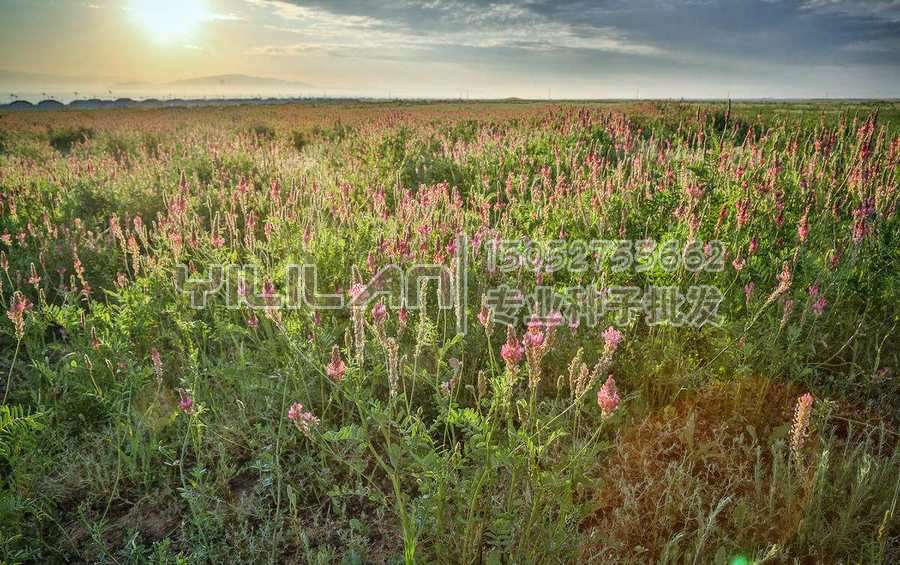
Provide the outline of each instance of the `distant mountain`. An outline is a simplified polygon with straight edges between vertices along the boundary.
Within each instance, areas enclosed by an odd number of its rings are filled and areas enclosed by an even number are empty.
[[[309,84],[301,82],[282,80],[278,79],[237,74],[225,74],[180,80],[168,83],[169,86],[176,87],[203,88],[236,88],[251,89],[256,88],[269,89],[278,88],[282,89],[311,88]]]

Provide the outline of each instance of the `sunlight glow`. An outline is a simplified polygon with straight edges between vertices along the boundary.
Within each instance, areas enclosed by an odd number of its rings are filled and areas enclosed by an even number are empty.
[[[145,30],[157,40],[164,42],[175,40],[189,39],[200,23],[212,18],[206,0],[130,0],[129,11]]]

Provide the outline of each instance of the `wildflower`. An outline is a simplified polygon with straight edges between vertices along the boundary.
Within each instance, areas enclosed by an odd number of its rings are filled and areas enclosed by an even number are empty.
[[[618,394],[614,378],[610,374],[605,382],[598,391],[597,396],[597,403],[601,410],[601,416],[605,419],[611,416],[617,408],[620,402],[620,398]]]
[[[755,289],[755,283],[751,281],[744,286],[744,291],[746,302],[749,304],[752,295]]]
[[[601,333],[604,340],[605,348],[605,352],[611,353],[616,351],[618,347],[624,339],[624,335],[611,325]]]
[[[163,379],[163,366],[160,353],[155,347],[151,351],[151,358],[152,362],[157,383],[162,385]]]
[[[387,308],[383,302],[378,302],[373,308],[372,313],[374,322],[378,325],[382,325],[386,320],[388,316]]]
[[[748,255],[754,255],[758,249],[759,247],[759,242],[757,238],[758,237],[753,237],[750,242],[748,248]]]
[[[809,392],[797,399],[791,431],[791,451],[797,463],[801,463],[801,457],[800,453],[807,438],[812,406],[814,398]]]
[[[492,311],[487,305],[483,303],[477,317],[479,322],[483,327],[487,335],[490,336],[492,332]]]
[[[579,349],[569,365],[569,383],[570,393],[573,400],[580,398],[591,388],[598,379],[600,374],[601,364],[599,364],[593,369],[588,368],[587,364],[582,361],[583,349]]]
[[[792,274],[789,262],[784,262],[783,265],[782,271],[777,277],[779,284],[776,291],[779,295],[785,292],[790,289],[792,280]]]
[[[342,382],[346,370],[346,366],[342,360],[338,346],[335,345],[332,350],[331,361],[326,367],[326,373],[334,382]]]
[[[876,212],[874,205],[871,199],[866,199],[858,208],[854,210],[853,215],[855,219],[854,221],[852,237],[855,244],[861,243],[870,232],[869,223],[870,218],[874,216]]]
[[[251,313],[247,320],[247,324],[251,329],[255,329],[259,326],[259,321],[255,314]]]
[[[798,235],[801,242],[805,242],[808,237],[810,228],[808,218],[809,211],[809,207],[807,207],[804,212],[803,216],[801,217],[800,222],[798,226]]]
[[[364,301],[368,297],[368,293],[365,285],[360,283],[354,283],[349,290],[348,293],[351,298],[352,304],[355,306]]]
[[[508,368],[513,369],[520,363],[523,355],[523,348],[519,343],[516,336],[515,331],[510,325],[507,332],[507,341],[501,348],[501,356],[504,360]]]
[[[21,340],[24,336],[24,313],[32,309],[32,303],[23,295],[19,292],[15,292],[12,303],[7,313],[8,318],[12,321],[15,329],[15,333],[17,340]]]
[[[408,322],[409,316],[409,312],[405,307],[401,307],[401,308],[398,312],[398,322],[400,329],[405,328]]]
[[[732,261],[732,265],[735,270],[736,271],[740,272],[743,268],[745,265],[745,260],[739,255]]]
[[[183,389],[179,388],[178,391],[180,398],[179,402],[179,406],[182,411],[187,414],[191,414],[192,413],[194,401],[188,392]]]
[[[823,313],[827,306],[827,301],[824,296],[819,296],[817,300],[812,304],[811,308],[814,313],[818,316]]]
[[[562,313],[558,311],[554,311],[549,314],[546,321],[546,326],[551,329],[559,326],[563,324],[564,319]]]
[[[526,348],[539,348],[545,343],[545,335],[539,328],[537,325],[531,325],[528,330],[524,335],[523,342]]]
[[[41,278],[37,272],[35,265],[31,262],[30,269],[30,276],[28,280],[29,284],[30,284],[36,287],[40,284]]]
[[[578,329],[580,325],[580,318],[577,314],[573,315],[569,322],[569,328],[573,336],[576,334]]]
[[[831,270],[836,270],[840,263],[842,256],[841,250],[835,250],[831,256],[829,261],[829,265]]]
[[[787,323],[792,313],[795,306],[795,301],[792,299],[788,299],[784,301],[782,320],[781,319],[780,328],[782,330]]]
[[[4,251],[0,251],[0,267],[4,271],[8,273],[9,265],[8,259],[5,252]]]
[[[293,403],[289,408],[287,416],[301,432],[308,436],[313,428],[319,424],[320,420],[310,412],[305,410],[302,404],[298,403]]]

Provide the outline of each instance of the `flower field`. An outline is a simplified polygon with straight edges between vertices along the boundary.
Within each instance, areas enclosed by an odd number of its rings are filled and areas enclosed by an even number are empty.
[[[6,314],[0,327],[0,561],[138,563],[900,563],[900,220],[900,104],[660,103],[509,103],[377,103],[0,113],[0,293]]]

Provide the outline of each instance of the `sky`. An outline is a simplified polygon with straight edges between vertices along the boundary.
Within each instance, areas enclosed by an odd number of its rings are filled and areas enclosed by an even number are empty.
[[[203,0],[0,0],[0,91],[5,98],[34,96],[41,87],[51,92],[106,89],[120,93],[170,92],[186,87],[170,83],[204,76],[240,74],[289,81],[285,84],[242,85],[240,89],[288,95],[401,97],[538,98],[681,98],[900,97],[900,0]],[[215,90],[215,85],[198,85],[195,89]]]

